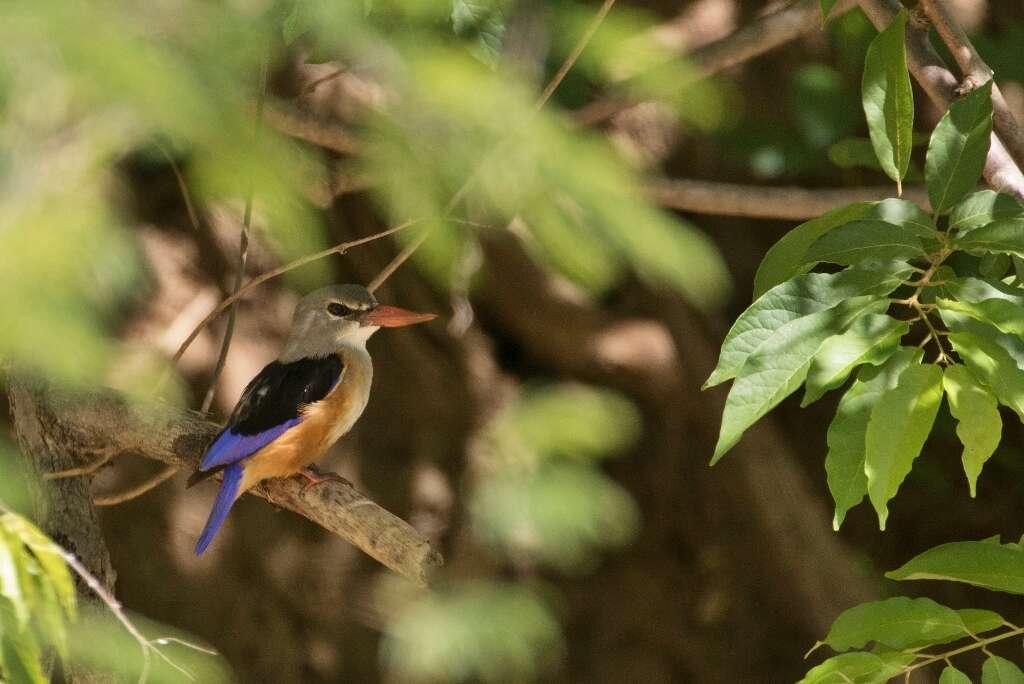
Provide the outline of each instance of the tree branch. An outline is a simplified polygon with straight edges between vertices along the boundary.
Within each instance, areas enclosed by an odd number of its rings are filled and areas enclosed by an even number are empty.
[[[272,127],[285,134],[343,154],[360,154],[363,150],[363,145],[358,139],[343,128],[342,124],[333,122],[330,126],[325,126],[322,118],[312,113],[281,102],[267,102],[263,112],[263,120]]]
[[[826,189],[810,189],[795,187],[766,187],[687,179],[669,179],[648,181],[646,191],[651,200],[663,206],[683,211],[707,214],[772,219],[788,219],[801,220],[815,217],[837,207],[856,202],[879,200],[893,196],[892,186]],[[903,197],[930,212],[930,208],[925,190],[919,187],[904,188]]]
[[[965,78],[960,91],[968,90],[981,85],[993,78],[994,72],[984,61],[971,42],[965,31],[957,22],[943,0],[921,0],[921,6],[959,66]],[[993,83],[992,95],[993,115],[993,124],[996,132],[1019,167],[1024,167],[1024,135],[1010,108],[997,84]]]
[[[51,448],[78,460],[67,466],[80,464],[98,451],[109,451],[117,455],[133,454],[179,467],[196,468],[204,449],[220,428],[193,411],[179,411],[157,403],[131,404],[114,392],[76,394],[50,386],[40,385],[29,393],[14,394],[16,407],[33,406],[32,410],[50,415],[55,427],[50,433]],[[302,482],[289,478],[267,480],[250,492],[282,508],[293,511],[348,541],[389,568],[421,585],[427,584],[431,575],[443,562],[442,557],[420,533],[407,523],[379,506],[347,484],[328,481],[302,493]],[[88,480],[75,478],[59,482],[88,491]],[[88,509],[93,511],[91,501],[87,501]]]
[[[685,55],[695,68],[693,81],[713,75],[763,54],[821,26],[822,22],[819,0],[797,0],[776,11],[762,16],[725,37],[696,49]],[[574,115],[575,122],[584,125],[594,125],[639,103],[618,99],[608,98],[598,100],[579,109]],[[831,12],[830,17],[836,17],[854,7],[857,0],[841,0]],[[681,88],[687,86],[690,82],[676,84]]]
[[[959,82],[931,46],[927,29],[908,21],[906,33],[907,63],[909,70],[936,106],[944,112],[958,96]],[[1009,193],[1024,199],[1024,177],[997,135],[993,134],[983,177],[993,189]],[[859,4],[872,23],[880,30],[886,28],[903,6],[895,0],[859,0]]]

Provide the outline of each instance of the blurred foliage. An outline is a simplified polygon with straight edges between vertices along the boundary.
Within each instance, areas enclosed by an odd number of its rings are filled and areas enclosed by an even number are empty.
[[[455,682],[461,681],[505,682],[535,680],[547,666],[556,663],[563,647],[558,623],[547,606],[532,592],[522,587],[489,583],[467,583],[448,591],[439,591],[418,601],[390,626],[381,652],[386,661],[395,671],[418,680]]]
[[[474,528],[481,539],[517,559],[547,563],[564,570],[576,570],[593,564],[597,549],[624,544],[633,536],[638,524],[636,506],[624,489],[599,471],[593,461],[615,454],[632,444],[639,435],[639,416],[631,403],[609,390],[575,386],[536,387],[524,393],[520,401],[495,420],[490,439],[495,463],[472,496],[470,506]]]

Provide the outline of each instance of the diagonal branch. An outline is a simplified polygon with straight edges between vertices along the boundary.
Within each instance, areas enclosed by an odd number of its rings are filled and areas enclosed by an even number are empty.
[[[943,0],[921,0],[921,6],[959,66],[965,78],[962,90],[978,87],[993,78],[994,72],[985,62],[975,48],[964,30],[958,23]],[[1024,167],[1024,134],[997,84],[993,83],[992,95],[993,115],[993,125],[998,135],[1019,167]]]
[[[892,186],[823,189],[759,186],[686,179],[650,180],[646,186],[646,191],[651,200],[665,207],[696,213],[769,219],[809,219],[841,206],[856,202],[881,200],[892,196]],[[905,187],[903,197],[930,212],[930,208],[925,190],[920,187]]]
[[[82,459],[99,449],[108,449],[117,455],[130,454],[189,469],[196,468],[206,446],[220,427],[191,411],[179,411],[161,403],[132,404],[114,392],[75,394],[50,386],[37,384],[18,396],[22,411],[31,403],[34,413],[45,415],[55,428],[48,432],[52,449]],[[351,543],[396,572],[424,586],[444,560],[427,539],[406,522],[382,508],[346,483],[326,482],[303,493],[303,483],[290,478],[269,480],[250,492],[278,506],[295,512]]]
[[[822,23],[819,0],[796,0],[775,11],[761,16],[747,25],[716,41],[711,42],[684,55],[695,66],[693,80],[710,76],[745,62],[821,27]],[[573,117],[576,123],[583,125],[597,124],[638,103],[621,99],[607,98],[595,101],[578,110]],[[830,17],[836,17],[856,5],[855,0],[841,0],[830,13]],[[676,83],[676,87],[682,88],[690,83]]]
[[[930,44],[927,29],[909,21],[906,32],[907,64],[912,74],[932,101],[940,110],[945,111],[956,98],[960,84]],[[997,135],[993,134],[983,177],[993,189],[1013,194],[1024,199],[1024,177]],[[859,0],[859,4],[872,23],[880,30],[887,26],[903,7],[897,0]]]

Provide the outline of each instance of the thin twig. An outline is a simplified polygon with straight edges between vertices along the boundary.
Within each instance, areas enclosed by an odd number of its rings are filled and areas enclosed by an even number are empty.
[[[580,38],[574,46],[571,52],[542,92],[534,107],[534,111],[540,111],[550,98],[578,60],[582,53],[601,25],[614,4],[616,0],[605,0]]]
[[[172,477],[178,472],[179,468],[174,465],[168,465],[155,475],[140,484],[121,492],[117,494],[100,496],[95,497],[93,501],[96,506],[112,506],[121,504],[139,497],[150,491]]]
[[[45,480],[52,480],[89,475],[97,471],[112,460],[115,454],[113,450],[107,450],[98,458],[87,465],[54,472],[43,473],[42,478]]]
[[[144,684],[151,668],[153,653],[170,666],[181,673],[191,681],[195,681],[194,676],[163,653],[151,640],[147,639],[127,616],[121,604],[84,565],[76,556],[54,542],[54,547],[69,566],[103,602],[131,636],[138,642],[143,654],[143,668],[138,680],[139,684]]]
[[[245,202],[244,214],[239,239],[239,255],[237,269],[231,294],[237,293],[241,286],[246,268],[254,198],[254,173],[251,169]],[[222,343],[205,398],[201,406],[201,413],[208,413],[215,396],[217,386],[229,352],[237,317],[237,306],[233,303],[229,309]],[[260,65],[258,81],[258,92],[253,137],[253,150],[258,149],[262,131],[262,119],[266,98],[268,71],[268,61],[264,55]]]
[[[982,85],[993,77],[994,73],[977,51],[964,30],[957,21],[944,0],[921,0],[921,6],[959,66],[965,78],[965,82],[961,84],[961,90],[965,91]],[[994,81],[991,96],[993,112],[993,125],[999,137],[1019,167],[1024,168],[1024,134],[998,85]]]
[[[157,141],[156,146],[166,158],[169,163],[181,193],[191,225],[198,233],[201,229],[200,222],[184,177],[176,161],[170,151],[163,145]]]
[[[175,365],[203,328],[249,291],[267,281],[295,269],[322,258],[335,254],[343,255],[350,249],[391,235],[414,225],[419,220],[410,220],[386,230],[358,239],[338,244],[320,252],[305,256],[259,275],[250,280],[233,294],[225,299],[197,325],[179,347],[172,358],[171,365]]]

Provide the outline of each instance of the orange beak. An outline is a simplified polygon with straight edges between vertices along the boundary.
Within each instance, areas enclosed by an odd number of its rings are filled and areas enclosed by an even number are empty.
[[[383,327],[402,327],[432,320],[436,318],[436,314],[420,313],[396,307],[384,305],[379,305],[362,316],[364,325]]]

